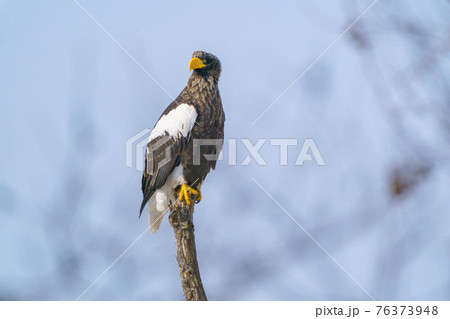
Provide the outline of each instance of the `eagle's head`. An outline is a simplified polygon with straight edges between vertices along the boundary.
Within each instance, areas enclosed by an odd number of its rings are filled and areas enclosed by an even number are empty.
[[[193,70],[193,75],[199,75],[206,78],[212,76],[217,82],[219,78],[221,73],[221,64],[218,58],[213,54],[202,51],[196,51],[192,54],[192,58],[189,63],[189,71]]]

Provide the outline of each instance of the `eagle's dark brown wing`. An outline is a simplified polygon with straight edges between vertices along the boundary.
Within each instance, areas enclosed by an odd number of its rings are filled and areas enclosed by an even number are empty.
[[[186,147],[189,140],[189,136],[185,137],[183,136],[173,137],[166,133],[163,135],[155,138],[148,143],[145,160],[145,168],[142,179],[142,185],[143,199],[140,210],[140,216],[146,204],[157,189],[162,187],[170,174],[180,163],[180,158],[181,154]]]

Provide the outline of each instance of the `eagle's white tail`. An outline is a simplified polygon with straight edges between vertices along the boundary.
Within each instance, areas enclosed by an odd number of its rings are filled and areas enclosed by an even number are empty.
[[[163,219],[164,219],[163,215],[168,212],[171,204],[175,198],[175,192],[174,190],[176,186],[185,183],[182,173],[183,170],[181,165],[178,165],[172,172],[169,176],[164,186],[157,190],[155,192],[149,201],[147,205],[147,209],[149,213],[150,232],[155,233],[160,227]]]
[[[149,202],[147,207],[149,214],[149,218],[150,232],[155,233],[160,227],[163,219],[164,214],[168,212],[170,203],[168,194],[166,193],[169,191],[174,192],[168,187],[164,187],[161,189],[156,191]]]
[[[156,232],[160,227],[163,219],[164,211],[161,212],[156,210],[150,211],[150,208],[149,211],[149,218],[150,232],[152,233],[156,233]]]

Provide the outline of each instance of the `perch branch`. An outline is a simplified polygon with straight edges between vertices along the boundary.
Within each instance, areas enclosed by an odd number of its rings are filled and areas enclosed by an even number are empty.
[[[174,230],[177,255],[177,259],[179,267],[182,286],[186,301],[206,301],[207,299],[202,283],[199,270],[196,251],[194,232],[193,217],[195,198],[192,197],[190,205],[177,201],[171,209],[169,217],[169,221]]]

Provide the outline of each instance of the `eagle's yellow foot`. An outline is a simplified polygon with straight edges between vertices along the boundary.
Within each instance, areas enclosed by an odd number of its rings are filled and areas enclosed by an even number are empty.
[[[201,192],[199,187],[198,190],[197,188],[198,194],[196,199],[196,203],[199,203],[201,201],[202,197]]]
[[[184,199],[189,206],[190,204],[190,198],[189,200],[190,194],[196,195],[196,203],[197,203],[202,199],[200,189],[195,190],[197,189],[192,188],[186,184],[182,184],[180,189],[179,198],[178,198],[180,202]]]

